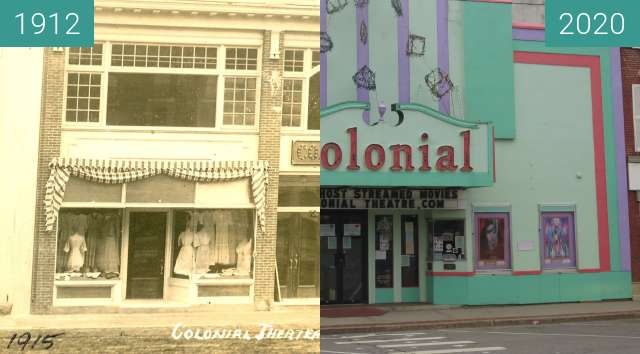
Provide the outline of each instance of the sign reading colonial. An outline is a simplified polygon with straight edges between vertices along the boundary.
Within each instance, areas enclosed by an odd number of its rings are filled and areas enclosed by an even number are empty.
[[[463,191],[455,189],[418,189],[396,188],[392,189],[378,188],[334,188],[324,187],[320,189],[321,208],[325,209],[396,209],[400,208],[411,209],[461,209],[464,205]]]
[[[318,141],[293,141],[292,145],[291,154],[291,165],[316,165],[320,164],[320,150]]]
[[[450,117],[425,106],[414,104],[394,105],[393,109],[398,118],[393,116],[375,124],[366,123],[362,116],[362,104],[356,103],[352,106],[343,103],[340,107],[328,107],[321,112],[322,127],[320,157],[321,173],[321,185],[394,186],[470,187],[491,186],[494,180],[493,129],[489,123],[469,122]]]

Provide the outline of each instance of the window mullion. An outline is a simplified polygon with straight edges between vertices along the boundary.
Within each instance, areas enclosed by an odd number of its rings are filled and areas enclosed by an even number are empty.
[[[105,42],[103,46],[103,56],[101,84],[100,107],[99,121],[101,126],[106,127],[107,125],[107,110],[108,88],[108,76],[109,70],[111,66],[111,55],[112,49],[111,42]]]

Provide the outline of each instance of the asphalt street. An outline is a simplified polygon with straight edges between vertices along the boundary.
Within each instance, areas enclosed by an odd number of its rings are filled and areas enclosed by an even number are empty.
[[[365,354],[380,353],[391,354],[395,353],[436,354],[476,353],[483,354],[612,354],[640,354],[640,319],[631,320],[599,321],[580,323],[560,323],[518,326],[432,330],[414,330],[397,332],[359,333],[332,335],[323,335],[321,339],[321,354]]]

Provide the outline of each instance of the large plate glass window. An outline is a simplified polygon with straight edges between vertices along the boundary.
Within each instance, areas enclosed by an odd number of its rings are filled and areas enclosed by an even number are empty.
[[[576,264],[575,239],[575,233],[574,212],[541,212],[540,217],[541,229],[541,244],[543,269],[575,268]]]
[[[209,279],[248,279],[252,277],[253,251],[254,247],[253,232],[253,211],[244,209],[215,209],[211,210],[177,210],[173,212],[172,260],[171,267],[172,277],[179,278],[199,277]]]
[[[497,270],[510,269],[511,265],[510,248],[510,236],[509,213],[475,213],[475,236],[477,269],[482,270]]]
[[[120,277],[121,255],[121,211],[117,209],[61,209],[59,216],[57,241],[56,276],[57,280],[95,280],[116,279]]]

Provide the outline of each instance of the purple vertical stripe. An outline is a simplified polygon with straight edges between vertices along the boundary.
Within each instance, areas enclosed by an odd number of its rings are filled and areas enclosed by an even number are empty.
[[[361,24],[364,23],[368,30],[369,25],[368,18],[368,4],[356,8],[356,32],[357,54],[357,66],[356,71],[364,66],[369,64],[369,51],[368,46],[369,40],[367,32],[367,39],[365,43],[362,42],[360,33],[361,29]],[[369,102],[369,91],[365,88],[357,87],[357,100]],[[363,111],[363,119],[368,125],[370,121],[370,111],[368,110]]]
[[[624,121],[622,90],[621,67],[620,48],[611,48],[611,55],[612,85],[616,146],[616,160],[617,174],[619,225],[619,234],[621,265],[621,270],[625,272],[631,271],[630,240],[628,200],[627,181],[627,170],[625,150]]]
[[[449,74],[449,46],[448,15],[449,11],[448,0],[437,0],[437,26],[438,62],[438,66],[444,73]],[[440,112],[449,115],[451,110],[450,93],[448,93],[439,100],[439,108]]]
[[[401,0],[402,8],[402,16],[399,16],[397,22],[397,30],[398,38],[397,42],[398,50],[398,103],[409,103],[411,98],[410,95],[410,66],[409,57],[407,53],[407,44],[409,36],[409,0]]]
[[[513,28],[512,31],[513,35],[513,39],[519,40],[532,41],[545,41],[545,34],[544,30],[531,29]]]
[[[326,57],[327,53],[322,53],[321,51],[320,58],[320,104],[321,108],[326,107],[327,103],[327,59]],[[320,28],[321,32],[327,32],[327,24],[326,1],[320,1]]]

